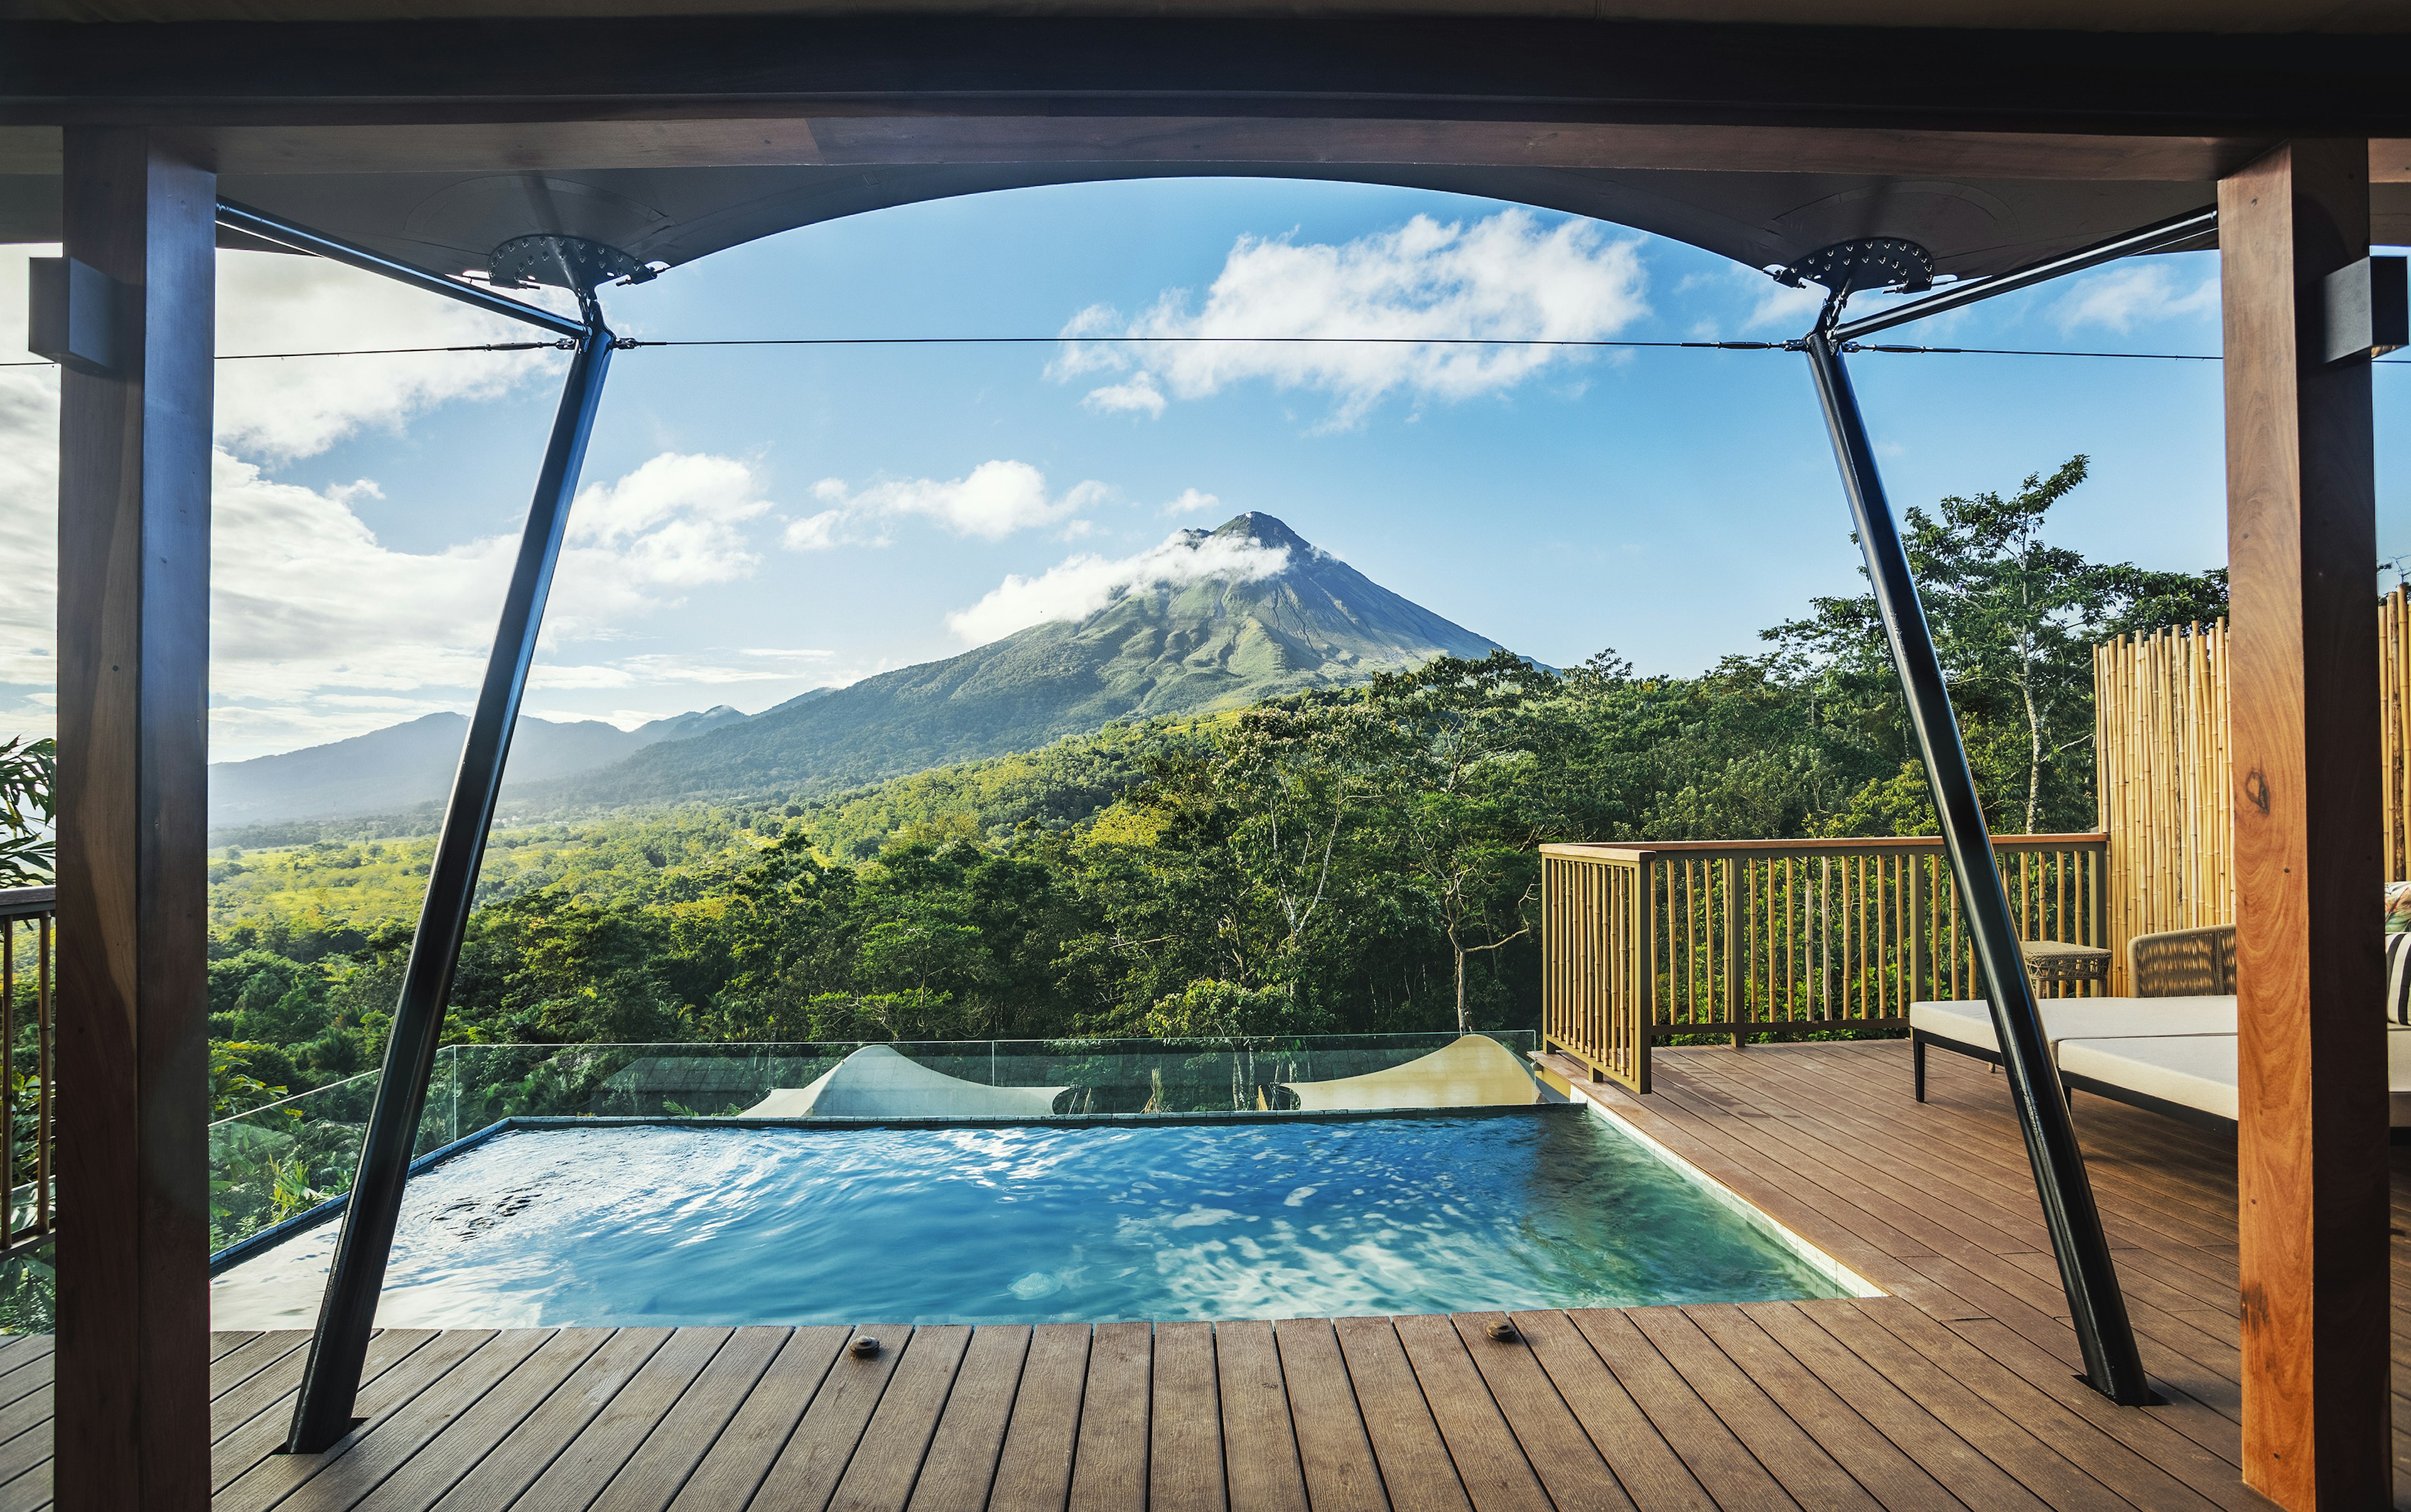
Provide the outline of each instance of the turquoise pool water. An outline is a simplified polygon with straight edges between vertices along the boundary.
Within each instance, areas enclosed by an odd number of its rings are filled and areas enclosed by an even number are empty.
[[[1836,1296],[1834,1284],[1622,1133],[1582,1110],[1556,1107],[1504,1115],[1129,1126],[877,1129],[550,1128],[503,1134],[411,1182],[379,1321],[388,1326],[1007,1321],[1281,1317]],[[218,1327],[308,1324],[336,1229],[331,1223],[230,1270],[217,1281]]]

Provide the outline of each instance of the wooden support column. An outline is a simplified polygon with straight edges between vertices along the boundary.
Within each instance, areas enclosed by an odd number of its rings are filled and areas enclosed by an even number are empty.
[[[69,126],[65,133],[65,252],[117,282],[116,365],[109,375],[64,372],[61,404],[58,717],[59,1079],[55,1500],[62,1512],[204,1512],[210,1502],[205,819],[215,176],[147,130]]]
[[[2283,146],[2220,184],[2229,544],[2233,598],[2230,646],[2240,1032],[2239,1167],[2244,1481],[2295,1511],[2390,1505],[2387,1055],[2378,910],[2382,878],[2376,730],[2375,553],[2371,377],[2365,358],[2331,368],[2321,363],[2321,278],[2368,253],[2367,142],[2304,139]]]

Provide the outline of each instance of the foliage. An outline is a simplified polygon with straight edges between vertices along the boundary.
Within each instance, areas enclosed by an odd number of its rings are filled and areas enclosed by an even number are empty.
[[[55,741],[48,738],[29,741],[21,736],[0,741],[0,886],[28,886],[48,884],[53,875]]]
[[[2096,562],[2042,539],[2044,517],[2086,479],[2090,460],[2080,454],[2048,475],[2028,475],[2016,493],[1945,497],[1934,514],[1915,506],[1905,511],[1905,542],[1990,820],[1999,829],[2027,832],[2084,828],[2092,823],[2092,644],[2118,634],[2221,617],[2228,610],[2226,572],[2175,573]],[[1764,632],[1806,665],[1831,718],[1850,722],[1868,746],[1896,745],[1899,763],[1909,763],[1905,712],[1871,593],[1853,598],[1814,598],[1811,614]],[[1825,833],[1863,832],[1854,824],[1889,821],[1899,833],[1931,832],[1930,804],[1921,810],[1900,787],[1903,768],[1892,766],[1866,780],[1885,791],[1858,795],[1820,827]]]
[[[1732,657],[1696,677],[1646,676],[1610,652],[1560,672],[1501,653],[1380,675],[1359,688],[1310,688],[1211,717],[1119,725],[1027,753],[943,767],[824,800],[796,794],[495,833],[445,1029],[449,1045],[1236,1036],[1528,1026],[1538,1015],[1537,844],[1549,839],[1722,839],[1931,832],[1934,814],[1869,599],[1817,599],[1807,616],[1775,627],[1763,654]],[[2002,829],[2086,828],[2092,820],[2090,639],[2221,612],[2225,580],[2097,564],[2042,539],[2043,521],[2084,477],[2080,457],[2006,497],[1987,492],[1907,513],[1908,533],[1986,807]],[[221,1104],[232,1108],[340,1081],[375,1067],[409,945],[430,841],[387,835],[218,853],[209,992]],[[339,1138],[269,1168],[254,1161],[224,1201],[252,1221],[349,1178]],[[563,1078],[563,1097],[606,1072],[554,1060],[463,1094],[463,1120]]]

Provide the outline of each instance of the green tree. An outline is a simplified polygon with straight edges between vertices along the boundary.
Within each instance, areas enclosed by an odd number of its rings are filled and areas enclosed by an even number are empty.
[[[1451,952],[1455,1023],[1460,1032],[1471,1029],[1466,977],[1469,957],[1500,949],[1532,931],[1528,910],[1538,894],[1539,870],[1522,792],[1542,760],[1526,710],[1556,691],[1556,678],[1503,651],[1479,662],[1442,657],[1411,673],[1377,673],[1365,699],[1393,743],[1381,820],[1410,878],[1433,912]]]
[[[1945,496],[1933,513],[1913,506],[1904,513],[1906,545],[1970,756],[2000,823],[2015,819],[2023,830],[2089,822],[2093,723],[2091,646],[2111,635],[2225,614],[2225,571],[2192,574],[2148,570],[2127,563],[2102,564],[2043,539],[2044,520],[2089,476],[2089,459],[2079,454],[2048,475],[2029,475],[2015,492]],[[1890,726],[1905,761],[1905,714],[1872,595],[1813,599],[1811,614],[1764,632],[1810,663],[1830,696],[1853,708],[1865,723]],[[1872,798],[1852,807],[1860,814],[1899,814],[1900,804]],[[1887,771],[1870,781],[1892,786],[1898,773]]]
[[[0,885],[27,886],[50,883],[54,870],[54,809],[55,741],[50,739],[31,740],[13,736],[0,742]]]

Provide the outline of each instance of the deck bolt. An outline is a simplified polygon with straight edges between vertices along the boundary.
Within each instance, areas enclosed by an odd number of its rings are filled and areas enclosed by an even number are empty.
[[[1485,1331],[1492,1340],[1504,1343],[1517,1342],[1520,1338],[1520,1334],[1512,1323],[1502,1319],[1489,1323]]]
[[[849,1351],[855,1358],[867,1359],[876,1357],[882,1349],[881,1342],[875,1337],[862,1336],[855,1339],[849,1346]]]

